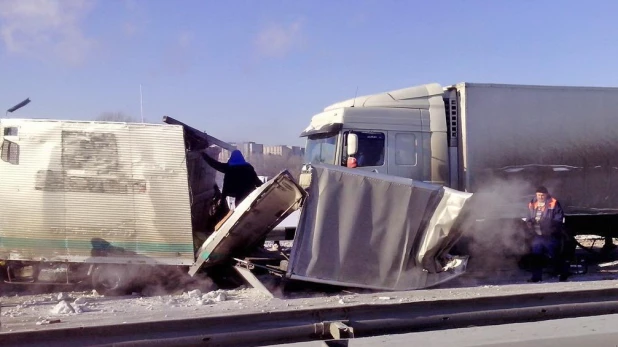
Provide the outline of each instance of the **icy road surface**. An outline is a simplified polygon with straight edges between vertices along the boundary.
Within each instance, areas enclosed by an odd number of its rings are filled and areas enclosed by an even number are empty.
[[[232,290],[218,290],[206,293],[195,290],[179,294],[148,297],[136,295],[124,297],[106,297],[90,292],[77,292],[1,297],[2,307],[0,319],[1,325],[0,332],[16,332],[25,330],[74,327],[160,320],[266,312],[364,304],[381,304],[469,298],[488,296],[498,296],[538,292],[556,292],[611,288],[618,288],[618,280],[603,280],[591,281],[595,275],[579,277],[586,280],[561,283],[553,282],[538,284],[520,283],[508,285],[487,285],[474,287],[433,289],[403,292],[392,292],[361,294],[345,291],[337,294],[313,293],[292,294],[285,298],[269,298],[253,288],[243,288]]]

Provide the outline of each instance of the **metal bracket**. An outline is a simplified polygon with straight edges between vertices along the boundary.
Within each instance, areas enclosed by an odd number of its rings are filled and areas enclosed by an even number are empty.
[[[255,264],[252,263],[241,259],[235,258],[232,259],[237,263],[233,266],[239,267],[250,270],[252,270],[255,268]]]
[[[233,266],[234,270],[248,282],[251,286],[270,298],[274,298],[274,296],[259,280],[251,271],[243,267],[239,266]]]

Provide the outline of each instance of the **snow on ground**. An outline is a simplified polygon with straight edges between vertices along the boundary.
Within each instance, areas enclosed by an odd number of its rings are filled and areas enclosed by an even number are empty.
[[[145,296],[135,293],[131,296],[117,297],[104,297],[91,290],[48,293],[33,295],[11,295],[0,292],[0,333],[46,329],[115,324],[160,320],[258,313],[369,304],[381,305],[423,301],[458,299],[508,295],[537,292],[553,292],[613,288],[618,288],[618,262],[607,262],[589,267],[589,273],[570,277],[569,282],[558,283],[556,278],[545,277],[543,283],[533,284],[525,282],[530,274],[517,269],[507,268],[492,272],[471,270],[462,276],[433,289],[399,292],[386,292],[378,293],[352,289],[329,293],[306,290],[302,292],[284,293],[276,292],[276,298],[271,298],[256,289],[244,286],[233,290],[218,290],[203,292],[197,289],[180,291],[170,294],[154,296]]]
[[[56,328],[61,328],[173,319],[181,319],[197,317],[230,315],[331,307],[365,304],[383,305],[410,302],[457,299],[507,295],[537,292],[549,292],[609,288],[618,288],[618,278],[611,280],[598,280],[602,277],[591,275],[571,282],[559,283],[554,280],[541,284],[533,284],[525,283],[525,279],[516,284],[504,285],[486,285],[463,288],[452,288],[432,289],[402,292],[368,293],[345,291],[330,294],[314,292],[289,294],[284,298],[270,298],[253,288],[242,287],[234,290],[220,290],[204,293],[194,290],[178,294],[148,297],[136,295],[121,297],[105,297],[89,291],[18,296],[1,296],[0,333]]]
[[[0,319],[2,326],[0,331],[5,332],[31,329],[37,326],[72,322],[78,326],[107,322],[107,324],[121,323],[127,320],[134,321],[142,317],[151,317],[155,315],[163,319],[170,317],[181,317],[190,312],[201,314],[205,312],[213,312],[224,313],[247,309],[254,311],[263,311],[268,308],[269,301],[265,295],[252,288],[241,288],[233,290],[219,290],[203,293],[196,289],[181,294],[146,297],[136,294],[123,297],[107,297],[99,295],[95,292],[77,292],[31,295],[21,296],[17,295],[0,297],[1,304]]]

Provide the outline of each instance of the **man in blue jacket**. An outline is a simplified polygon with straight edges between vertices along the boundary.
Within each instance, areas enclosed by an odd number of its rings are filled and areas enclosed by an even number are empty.
[[[534,238],[532,244],[533,265],[531,282],[540,282],[542,279],[542,273],[545,257],[549,257],[555,269],[559,276],[559,281],[566,281],[569,275],[569,267],[562,254],[565,237],[563,225],[564,214],[561,205],[555,198],[551,196],[546,188],[542,186],[536,189],[536,197],[528,204],[529,211],[527,221],[528,228],[534,232]]]

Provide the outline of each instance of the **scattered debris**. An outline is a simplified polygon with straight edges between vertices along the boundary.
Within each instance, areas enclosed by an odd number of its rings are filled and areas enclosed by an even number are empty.
[[[197,301],[197,305],[211,305],[215,303],[213,299],[201,299]]]
[[[618,265],[618,261],[614,261],[610,262],[602,263],[598,264],[598,267],[602,268],[605,267],[615,266]]]
[[[74,307],[68,302],[64,300],[58,303],[51,311],[52,314],[67,314],[76,313],[76,311]]]
[[[59,319],[49,319],[47,318],[36,322],[36,325],[47,325],[52,324],[61,323],[61,320]]]
[[[202,300],[206,300],[211,299],[215,301],[216,302],[220,302],[227,301],[228,299],[226,292],[219,290],[215,291],[212,291],[203,295],[202,296]]]
[[[66,293],[63,292],[59,293],[57,297],[58,301],[61,301],[69,299],[69,295]]]
[[[18,307],[12,308],[7,310],[3,310],[1,314],[1,316],[5,317],[9,317],[12,318],[21,316],[25,314],[26,313],[21,312],[18,305]]]
[[[190,291],[183,295],[184,297],[186,294],[186,297],[191,298],[196,298],[198,299],[202,297],[202,294],[200,290],[199,289],[195,289],[195,290]]]
[[[77,298],[74,302],[73,305],[84,305],[88,303],[87,299],[83,297],[81,297]]]

